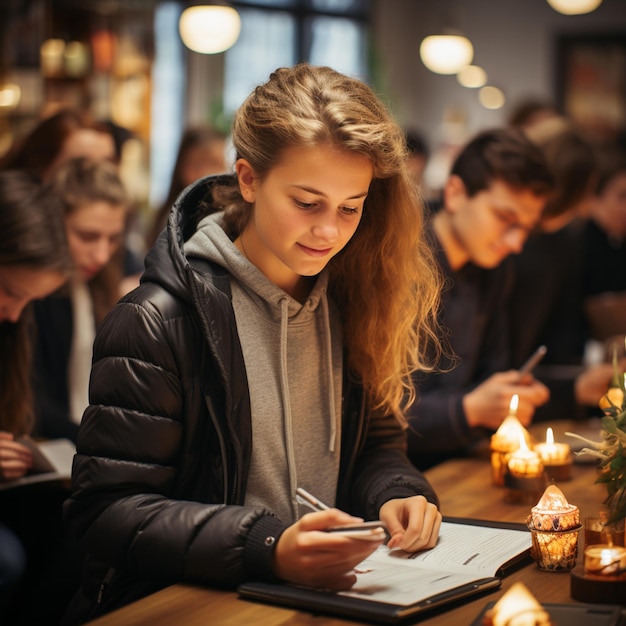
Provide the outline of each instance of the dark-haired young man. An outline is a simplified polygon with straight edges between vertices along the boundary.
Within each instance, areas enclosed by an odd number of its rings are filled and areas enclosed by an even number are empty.
[[[443,191],[443,205],[431,218],[431,241],[445,280],[440,317],[453,357],[444,359],[441,372],[415,374],[417,398],[408,415],[409,423],[408,448],[411,459],[418,468],[425,469],[449,457],[465,455],[475,444],[497,428],[508,412],[511,396],[519,395],[518,417],[525,425],[530,422],[536,408],[548,400],[549,392],[545,386],[527,375],[522,379],[510,362],[507,304],[513,282],[512,255],[520,252],[529,234],[538,223],[553,182],[541,153],[519,130],[505,128],[481,132],[463,148],[455,160]]]

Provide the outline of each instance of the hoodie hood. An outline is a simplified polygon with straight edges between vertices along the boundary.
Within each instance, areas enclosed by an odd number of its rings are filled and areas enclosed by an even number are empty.
[[[187,279],[192,270],[184,251],[184,242],[194,234],[198,223],[203,217],[216,211],[212,199],[212,191],[214,187],[221,185],[231,186],[235,180],[235,175],[222,175],[220,176],[209,176],[198,180],[183,190],[173,205],[169,215],[167,226],[157,239],[153,247],[148,253],[145,260],[145,271],[141,278],[142,282],[148,280],[159,284],[176,296],[187,301],[192,301],[192,296]]]
[[[233,185],[233,176],[202,179],[184,191],[172,208],[166,232],[161,234],[147,260],[144,280],[156,281],[173,293],[190,302],[210,330],[215,315],[220,313],[211,294],[211,281],[224,280],[228,287],[217,285],[224,294],[229,294],[245,363],[252,416],[253,446],[245,504],[266,506],[285,521],[295,521],[303,513],[294,495],[298,486],[313,489],[323,500],[333,503],[336,496],[341,429],[340,421],[343,356],[340,317],[327,296],[328,274],[324,270],[318,277],[306,301],[298,302],[269,279],[239,251],[222,227],[223,215],[212,204],[211,189],[220,184]],[[208,263],[224,272],[197,273],[194,258]]]

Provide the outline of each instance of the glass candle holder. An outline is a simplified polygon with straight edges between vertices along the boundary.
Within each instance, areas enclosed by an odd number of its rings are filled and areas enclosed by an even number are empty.
[[[582,525],[572,529],[563,531],[547,531],[534,529],[532,522],[528,524],[532,537],[531,556],[539,569],[550,572],[568,572],[574,568],[578,554],[578,538]]]
[[[600,576],[615,576],[626,572],[626,547],[605,544],[585,546],[584,555],[584,573]]]
[[[538,443],[534,446],[534,450],[538,453],[543,463],[545,472],[550,479],[558,481],[571,480],[571,472],[572,460],[571,449],[569,445],[565,443],[555,443],[554,436],[552,428],[548,427],[546,434],[546,439],[545,443]]]
[[[516,393],[511,399],[509,413],[504,419],[497,430],[492,436],[490,442],[492,477],[492,483],[497,486],[504,486],[504,477],[508,470],[508,462],[512,453],[516,451],[519,447],[520,435],[528,444],[530,441],[530,435],[516,416],[518,401],[518,397]]]
[[[607,515],[599,514],[599,516],[585,517],[584,542],[585,546],[589,546],[601,544],[606,544],[620,546],[626,546],[625,539],[625,523],[623,519],[611,524],[607,523]]]

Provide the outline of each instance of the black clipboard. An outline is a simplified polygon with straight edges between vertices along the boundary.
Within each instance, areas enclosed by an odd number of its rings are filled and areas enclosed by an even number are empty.
[[[477,580],[470,584],[459,587],[410,605],[396,605],[340,595],[335,593],[292,585],[257,582],[242,583],[237,590],[242,598],[304,610],[308,612],[327,614],[380,624],[397,624],[424,612],[485,592],[492,591],[500,587],[502,579],[493,577]]]
[[[326,614],[379,624],[394,624],[403,622],[418,615],[446,605],[451,608],[461,603],[467,598],[483,593],[488,593],[499,588],[503,577],[532,561],[529,548],[505,563],[498,571],[496,576],[476,579],[470,583],[453,588],[408,605],[400,605],[347,596],[332,592],[293,585],[258,582],[248,582],[242,584],[236,589],[242,598],[304,610],[309,612]],[[528,531],[524,524],[503,523],[463,518],[444,517],[445,522]]]

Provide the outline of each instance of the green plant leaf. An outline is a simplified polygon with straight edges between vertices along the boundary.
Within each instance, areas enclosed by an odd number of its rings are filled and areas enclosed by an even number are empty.
[[[611,434],[616,434],[618,429],[614,417],[603,417],[601,420],[601,425],[604,430]]]

